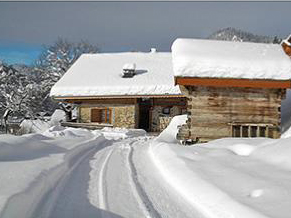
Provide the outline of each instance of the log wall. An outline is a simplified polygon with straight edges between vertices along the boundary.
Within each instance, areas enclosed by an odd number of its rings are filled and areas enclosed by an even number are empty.
[[[205,141],[226,137],[234,137],[234,129],[240,128],[246,131],[250,132],[251,126],[263,126],[256,131],[266,131],[262,128],[266,128],[270,133],[264,136],[269,137],[276,138],[280,137],[280,128],[281,114],[280,109],[281,105],[281,101],[285,96],[286,92],[285,89],[270,89],[248,88],[236,88],[228,87],[224,88],[218,87],[205,87],[183,86],[179,85],[183,94],[187,97],[188,109],[188,118],[187,125],[183,125],[178,134],[177,138],[182,140],[187,139]],[[240,137],[247,135],[245,133],[240,135]]]

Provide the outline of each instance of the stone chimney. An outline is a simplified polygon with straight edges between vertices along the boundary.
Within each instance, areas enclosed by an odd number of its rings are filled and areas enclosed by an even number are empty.
[[[286,54],[291,58],[291,35],[289,35],[289,37],[281,42],[281,46],[282,46]]]

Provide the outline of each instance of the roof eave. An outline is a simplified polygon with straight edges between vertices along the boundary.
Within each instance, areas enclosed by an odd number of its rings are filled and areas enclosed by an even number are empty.
[[[214,78],[192,77],[187,77],[175,76],[175,85],[196,86],[202,86],[223,87],[234,87],[255,88],[262,88],[271,89],[282,88],[286,89],[287,88],[291,88],[291,81],[290,79],[286,80],[282,80],[262,79],[253,79],[231,78]]]
[[[94,96],[50,96],[55,100],[59,101],[66,100],[78,100],[97,99],[115,99],[134,98],[178,98],[185,97],[181,94],[171,94],[167,95],[112,95]]]

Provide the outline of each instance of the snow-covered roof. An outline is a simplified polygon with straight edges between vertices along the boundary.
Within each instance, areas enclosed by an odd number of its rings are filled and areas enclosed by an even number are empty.
[[[291,33],[286,39],[282,40],[281,44],[281,46],[283,42],[287,44],[289,46],[291,46]]]
[[[280,44],[269,44],[245,42],[234,42],[196,39],[177,39],[172,46],[173,68],[175,76],[186,77],[220,78],[232,78],[255,79],[287,80],[291,78],[291,60],[285,53]]]
[[[126,53],[111,53],[89,54],[83,54],[72,66],[65,74],[52,88],[50,93],[52,97],[77,96],[103,96],[138,95],[181,95],[179,87],[174,85],[174,79],[172,67],[172,60],[171,53],[151,52],[147,53],[139,52],[128,52]],[[123,78],[122,76],[124,65],[130,63],[135,63],[135,75],[131,78]]]

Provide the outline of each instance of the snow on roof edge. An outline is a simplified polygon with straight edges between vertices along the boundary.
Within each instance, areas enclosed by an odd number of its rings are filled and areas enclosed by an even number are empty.
[[[205,39],[181,38],[177,38],[171,46],[173,67],[175,77],[186,77],[209,78],[229,78],[238,79],[287,80],[291,80],[291,60],[285,53],[280,44],[271,44],[248,42],[236,42]]]

